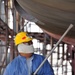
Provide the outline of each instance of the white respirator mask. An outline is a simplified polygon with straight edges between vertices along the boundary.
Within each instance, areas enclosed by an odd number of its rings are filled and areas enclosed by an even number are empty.
[[[34,53],[34,51],[33,44],[29,45],[21,43],[22,44],[19,44],[17,48],[20,54],[21,53]]]

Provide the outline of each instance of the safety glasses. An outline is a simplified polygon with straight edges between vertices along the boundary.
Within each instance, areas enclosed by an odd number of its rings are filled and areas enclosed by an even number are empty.
[[[31,41],[27,42],[23,42],[23,44],[30,45],[34,43]]]

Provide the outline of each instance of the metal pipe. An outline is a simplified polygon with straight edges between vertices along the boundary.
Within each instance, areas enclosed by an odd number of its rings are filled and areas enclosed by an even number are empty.
[[[71,23],[70,25],[61,37],[56,44],[52,49],[51,51],[47,56],[46,58],[45,56],[45,59],[43,61],[36,70],[33,75],[37,75],[36,74],[45,62],[54,50],[57,46],[62,40],[69,31],[73,26]]]

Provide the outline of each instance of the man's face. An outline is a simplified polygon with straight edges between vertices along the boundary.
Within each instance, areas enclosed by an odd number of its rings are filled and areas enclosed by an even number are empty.
[[[25,56],[26,58],[30,58],[33,54],[34,53],[20,53],[21,56]],[[31,41],[27,42],[23,42],[23,44],[28,45],[29,45],[29,46],[33,44],[33,42]]]
[[[24,42],[20,44],[17,46],[18,52],[23,54],[27,56],[27,55],[32,56],[29,54],[33,54],[34,53],[33,42],[31,41],[27,42]]]

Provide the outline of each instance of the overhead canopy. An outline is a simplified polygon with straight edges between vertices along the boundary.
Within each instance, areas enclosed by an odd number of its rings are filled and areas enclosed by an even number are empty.
[[[75,39],[75,0],[15,0],[15,6],[19,13],[25,18],[31,21],[36,22],[36,24],[38,24],[41,28],[46,30],[47,31],[60,36],[63,34],[70,24],[73,24],[74,26],[69,32],[66,36],[68,38],[73,39],[71,40]]]

